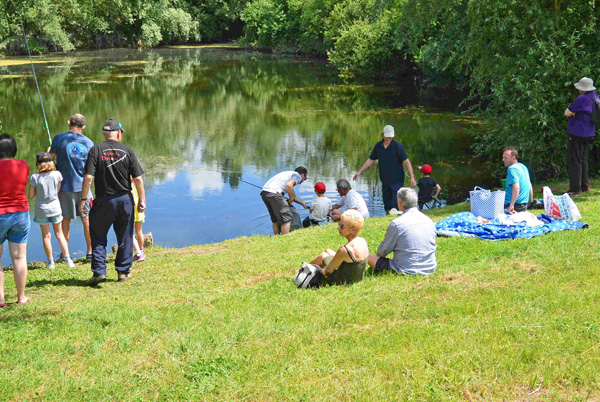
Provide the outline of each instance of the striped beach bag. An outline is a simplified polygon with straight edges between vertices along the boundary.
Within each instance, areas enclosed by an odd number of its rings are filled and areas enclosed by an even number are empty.
[[[496,219],[500,214],[504,213],[504,209],[505,191],[492,191],[484,189],[480,187],[475,187],[473,191],[470,191],[471,212],[476,216],[480,216],[486,219]]]

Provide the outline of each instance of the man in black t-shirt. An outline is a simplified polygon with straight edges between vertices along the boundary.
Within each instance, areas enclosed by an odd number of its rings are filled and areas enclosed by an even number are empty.
[[[405,150],[402,144],[394,140],[395,133],[394,128],[390,125],[386,125],[382,133],[383,139],[375,145],[368,159],[352,179],[356,181],[363,172],[373,165],[374,161],[379,159],[379,173],[382,184],[382,191],[384,207],[386,214],[391,209],[397,207],[397,191],[404,186],[404,166],[410,175],[410,183],[411,187],[417,186],[411,163]]]
[[[93,277],[88,281],[89,285],[94,286],[106,280],[106,251],[108,231],[112,225],[118,241],[118,249],[115,262],[119,282],[126,281],[131,277],[130,271],[133,261],[134,202],[131,192],[131,177],[135,185],[139,196],[138,209],[140,213],[145,211],[146,204],[144,187],[142,177],[143,171],[132,149],[121,143],[123,128],[120,122],[114,119],[108,119],[102,128],[106,141],[92,147],[89,151],[84,171],[84,180],[82,188],[82,199],[80,205],[80,210],[84,207],[87,194],[95,178],[96,195],[90,214],[90,232],[92,244],[92,267]]]

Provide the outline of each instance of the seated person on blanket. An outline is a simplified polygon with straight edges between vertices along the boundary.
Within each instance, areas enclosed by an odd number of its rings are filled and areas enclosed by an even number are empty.
[[[431,177],[432,169],[430,165],[427,164],[420,167],[420,170],[423,175],[419,180],[417,185],[419,189],[418,198],[419,209],[422,210],[424,205],[432,200],[436,200],[441,190],[441,187],[434,178]],[[433,191],[434,187],[436,190],[435,195],[433,195]]]
[[[364,219],[360,213],[356,210],[351,209],[344,212],[341,216],[338,225],[338,233],[347,239],[348,243],[336,251],[329,249],[318,255],[311,263],[322,267],[323,278],[323,282],[332,285],[347,284],[362,281],[367,264],[367,258],[369,254],[366,240],[358,235],[364,224]]]
[[[418,196],[413,188],[402,188],[397,192],[398,204],[398,210],[404,212],[401,216],[391,221],[387,229],[384,239],[377,250],[377,255],[368,255],[368,263],[376,273],[389,269],[401,274],[415,274],[426,275],[435,272],[437,265],[435,253],[437,247],[436,242],[436,227],[431,219],[418,210]],[[393,259],[385,257],[393,251]]]
[[[508,168],[507,173],[504,208],[506,214],[512,214],[516,212],[522,212],[527,211],[528,203],[533,201],[533,192],[529,174],[527,167],[523,164],[517,161],[518,155],[516,148],[512,147],[508,147],[504,150],[502,158],[504,165]]]

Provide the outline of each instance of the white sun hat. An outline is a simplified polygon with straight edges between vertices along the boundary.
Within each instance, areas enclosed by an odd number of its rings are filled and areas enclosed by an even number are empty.
[[[579,90],[587,92],[589,91],[593,91],[597,88],[593,86],[593,82],[592,78],[584,77],[577,83],[573,85]]]

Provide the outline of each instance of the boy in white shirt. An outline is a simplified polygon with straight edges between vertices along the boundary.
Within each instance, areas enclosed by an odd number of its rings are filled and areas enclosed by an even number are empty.
[[[327,221],[327,216],[330,212],[332,207],[332,203],[330,199],[325,196],[326,188],[325,184],[322,182],[318,182],[314,187],[317,198],[311,202],[310,211],[309,216],[304,219],[303,223],[303,227],[306,228],[310,226],[316,226],[323,222]]]

